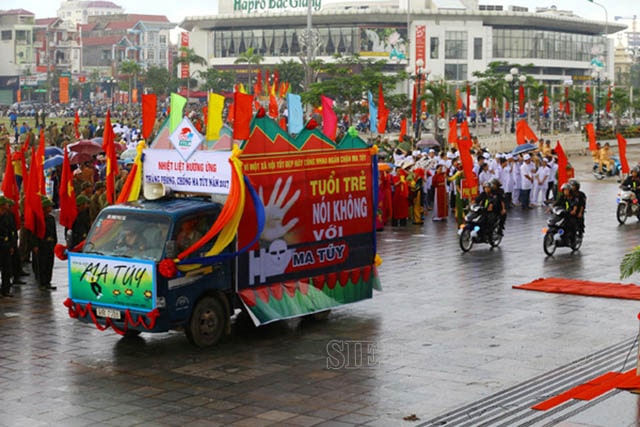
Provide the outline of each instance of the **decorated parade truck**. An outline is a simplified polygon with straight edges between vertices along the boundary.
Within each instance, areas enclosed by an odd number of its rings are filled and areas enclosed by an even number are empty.
[[[232,317],[242,309],[258,326],[278,320],[326,312],[334,307],[371,298],[373,287],[378,288],[375,224],[377,197],[377,163],[375,149],[370,148],[358,136],[348,135],[336,144],[316,129],[306,128],[293,138],[267,117],[254,117],[249,138],[238,147],[227,131],[216,141],[205,141],[186,117],[172,132],[166,125],[142,155],[143,198],[107,207],[96,218],[82,248],[68,251],[69,297],[65,302],[71,317],[94,324],[99,329],[111,328],[121,335],[184,330],[190,342],[201,347],[213,345],[231,329]]]

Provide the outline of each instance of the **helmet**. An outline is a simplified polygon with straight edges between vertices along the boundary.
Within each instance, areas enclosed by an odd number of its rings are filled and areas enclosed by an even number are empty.
[[[571,187],[576,190],[576,191],[580,189],[580,184],[577,180],[573,179],[572,179],[568,182]]]
[[[561,191],[568,190],[572,191],[572,186],[568,183],[566,183],[561,186]]]
[[[631,170],[631,172],[633,172],[640,173],[640,166],[634,166]]]
[[[499,179],[498,178],[494,178],[489,181],[494,188],[499,188],[501,187],[501,183]]]

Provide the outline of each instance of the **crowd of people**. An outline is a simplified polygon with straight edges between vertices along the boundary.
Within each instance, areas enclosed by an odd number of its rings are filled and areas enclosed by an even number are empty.
[[[383,150],[391,153],[385,158],[380,160],[378,228],[382,228],[386,225],[403,226],[409,223],[422,224],[429,215],[433,221],[444,221],[453,216],[458,224],[462,223],[466,206],[490,188],[494,194],[501,193],[504,200],[504,209],[508,210],[512,208],[531,209],[553,203],[557,198],[557,182],[558,162],[550,141],[541,139],[537,144],[537,149],[519,154],[505,153],[492,154],[481,147],[476,138],[471,150],[474,162],[473,172],[478,183],[477,188],[469,189],[462,185],[465,178],[459,153],[454,146],[446,150],[440,150],[436,147],[425,150],[404,150],[399,146]]]

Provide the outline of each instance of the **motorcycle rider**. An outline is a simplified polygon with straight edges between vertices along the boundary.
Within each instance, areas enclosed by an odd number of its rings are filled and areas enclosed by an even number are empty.
[[[492,191],[496,198],[497,212],[500,229],[498,234],[503,235],[504,227],[506,221],[507,213],[506,205],[507,205],[504,191],[501,184],[500,180],[494,177],[490,182],[492,186]]]
[[[631,169],[630,173],[621,184],[621,188],[627,188],[632,191],[633,191],[638,199],[640,195],[640,166],[636,166]]]
[[[600,172],[604,174],[605,172],[612,176],[615,172],[614,169],[615,163],[611,157],[610,150],[610,145],[607,141],[604,146],[600,148],[599,153],[599,157],[598,164]],[[606,166],[606,172],[604,167]]]
[[[559,207],[563,209],[567,212],[566,225],[566,230],[570,236],[574,235],[576,230],[578,206],[577,199],[573,193],[572,186],[568,183],[564,183],[561,188],[561,193],[554,204],[554,207]]]
[[[492,190],[493,188],[492,183],[488,181],[483,184],[483,191],[475,198],[475,203],[485,208],[486,212],[485,220],[480,225],[481,231],[488,233],[491,228],[496,221],[499,210],[498,199]]]
[[[577,232],[580,237],[583,235],[585,227],[584,218],[586,207],[587,197],[585,193],[580,190],[580,183],[575,179],[570,179],[569,183],[572,189],[572,192],[577,203],[576,215],[577,223]]]

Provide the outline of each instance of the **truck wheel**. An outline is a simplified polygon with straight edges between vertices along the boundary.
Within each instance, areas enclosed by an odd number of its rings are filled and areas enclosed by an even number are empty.
[[[207,296],[202,298],[197,302],[187,326],[185,329],[185,333],[189,341],[194,345],[198,347],[207,347],[216,344],[224,332],[226,319],[225,312],[222,303],[216,298],[211,296]]]

